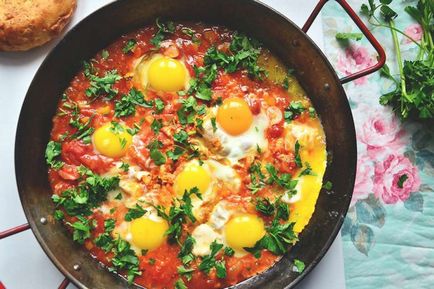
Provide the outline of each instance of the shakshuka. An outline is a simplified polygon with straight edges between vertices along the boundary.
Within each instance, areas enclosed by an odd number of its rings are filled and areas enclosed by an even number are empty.
[[[157,20],[156,24],[123,36],[88,60],[72,80],[60,98],[45,156],[56,209],[53,215],[56,220],[63,222],[75,241],[81,244],[110,271],[132,283],[148,288],[205,289],[231,286],[268,269],[297,242],[298,235],[309,222],[322,186],[326,162],[325,136],[318,116],[310,101],[294,76],[297,72],[285,66],[255,39],[224,27],[195,23],[176,23]],[[294,270],[303,271],[303,260],[294,260]]]

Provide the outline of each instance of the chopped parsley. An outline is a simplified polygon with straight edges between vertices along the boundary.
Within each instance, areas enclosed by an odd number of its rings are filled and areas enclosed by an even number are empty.
[[[160,22],[159,18],[157,18],[156,21],[156,25],[158,29],[154,36],[151,40],[151,44],[158,48],[159,48],[161,43],[167,35],[171,34],[175,32],[175,25],[174,23],[170,21],[166,22]]]
[[[163,101],[159,98],[156,98],[154,101],[155,108],[155,112],[158,114],[160,114],[164,109],[165,105]]]
[[[175,285],[175,289],[188,289],[188,288],[185,284],[183,280],[181,278],[177,280],[174,285]]]
[[[64,219],[64,212],[61,210],[55,210],[54,215],[53,215],[55,220],[60,221]]]
[[[85,94],[93,100],[101,96],[103,96],[110,100],[114,98],[117,95],[118,91],[112,87],[113,85],[122,78],[117,72],[117,70],[112,70],[105,73],[104,77],[99,77],[93,74],[89,74],[90,86],[86,89]]]
[[[182,125],[193,124],[195,123],[195,120],[197,116],[204,115],[206,112],[206,106],[204,105],[199,105],[194,97],[190,96],[190,97],[181,100],[181,106],[177,113],[179,120],[179,121]]]
[[[327,181],[323,184],[322,188],[329,191],[332,189],[332,185],[333,186],[331,181]]]
[[[274,206],[268,198],[257,198],[255,207],[257,211],[267,216],[271,216],[274,214],[275,208]]]
[[[134,219],[136,219],[142,217],[147,211],[142,208],[139,204],[136,204],[135,207],[131,208],[129,208],[127,213],[126,213],[124,217],[125,221],[131,221]]]
[[[133,128],[128,128],[126,129],[129,134],[133,136],[134,135],[138,133],[139,132],[144,121],[144,119],[141,119],[140,122],[136,123],[135,122]]]
[[[305,264],[304,262],[297,259],[294,259],[294,271],[298,273],[302,273],[303,272],[305,268]]]
[[[273,185],[273,184],[277,185],[282,188],[285,189],[285,193],[292,195],[298,182],[298,180],[293,180],[291,175],[287,173],[283,173],[279,174],[276,169],[272,164],[266,164],[265,168],[269,174],[269,177],[267,181],[267,184]]]
[[[315,118],[316,116],[316,111],[313,107],[309,107],[308,109],[309,115],[311,118]]]
[[[91,229],[93,229],[94,225],[94,223],[89,221],[88,219],[82,216],[77,216],[78,220],[77,222],[71,223],[67,222],[67,224],[73,228],[73,240],[79,243],[79,244],[83,244],[85,240],[90,238],[91,234]]]
[[[121,192],[119,192],[115,197],[114,199],[118,200],[122,200],[123,196]]]
[[[151,128],[154,133],[157,134],[161,131],[160,130],[162,127],[163,126],[162,121],[161,119],[154,119],[152,123],[151,124]]]
[[[181,247],[180,251],[178,255],[178,258],[180,258],[182,262],[185,266],[189,264],[193,261],[195,257],[192,253],[193,247],[195,243],[195,239],[190,235],[188,235],[185,240]]]
[[[300,101],[291,101],[288,107],[285,109],[284,114],[284,118],[287,123],[291,122],[293,120],[297,117],[301,115],[306,109]]]
[[[58,206],[62,205],[68,215],[72,216],[85,215],[89,215],[92,213],[92,209],[98,207],[101,203],[107,199],[107,193],[117,187],[119,183],[119,177],[102,177],[91,172],[92,171],[86,169],[84,173],[84,179],[77,187],[68,189],[64,191],[59,195],[53,195],[52,198],[53,202]]]
[[[224,245],[219,243],[215,240],[211,243],[210,248],[211,251],[210,254],[203,257],[201,262],[198,267],[198,269],[206,273],[208,275],[212,268],[216,268],[216,274],[218,278],[225,278],[227,274],[226,271],[225,262],[223,258],[220,260],[216,260],[216,257],[220,250],[223,249]]]
[[[179,146],[175,146],[173,150],[171,151],[167,151],[166,153],[167,157],[173,161],[177,161],[185,152],[185,149]]]
[[[262,171],[262,168],[260,163],[254,163],[250,166],[249,170],[250,176],[250,184],[248,187],[252,192],[252,194],[255,194],[261,189],[265,186],[265,178],[266,178]]]
[[[200,39],[196,36],[196,32],[190,28],[184,27],[181,29],[182,33],[183,33],[191,38],[192,42],[196,44],[200,44]]]
[[[57,157],[61,155],[61,144],[60,142],[50,141],[47,145],[45,152],[45,156],[46,162],[51,168],[56,169],[56,170],[61,168],[62,167],[64,163],[62,161],[56,160]]]
[[[84,144],[89,144],[91,141],[91,136],[94,132],[94,128],[90,126],[90,125],[92,121],[93,117],[90,117],[87,121],[83,123],[81,119],[77,116],[78,117],[71,118],[69,122],[69,124],[73,127],[77,129],[77,130],[74,134],[70,136],[72,138],[70,139],[75,139],[82,140]]]
[[[184,130],[180,130],[180,131],[174,134],[174,141],[180,143],[180,144],[184,144],[188,145],[188,133]]]
[[[124,47],[122,48],[122,52],[125,54],[127,54],[133,51],[135,48],[137,44],[137,41],[134,39],[129,39],[126,43]]]
[[[214,134],[217,130],[216,118],[214,117],[211,118],[212,129],[213,127],[213,129]]]
[[[101,58],[105,60],[109,57],[109,52],[108,51],[104,49],[104,50],[101,51]]]
[[[233,73],[239,69],[246,69],[249,75],[256,78],[261,79],[263,74],[265,74],[265,70],[257,65],[257,61],[261,50],[259,43],[255,40],[244,35],[236,34],[233,37],[229,47],[230,53],[227,53],[220,51],[214,46],[208,49],[204,57],[204,67],[194,67],[195,74],[195,78],[191,79],[190,83],[190,87],[186,94],[193,95],[198,99],[205,101],[210,101],[212,97],[212,92],[211,87],[217,76],[218,69],[220,68],[229,73]]]
[[[134,115],[136,111],[136,106],[141,106],[147,108],[152,108],[154,103],[150,101],[145,100],[143,94],[138,90],[132,87],[128,93],[129,94],[124,94],[120,100],[115,100],[115,117],[122,117],[132,115]]]
[[[294,154],[295,154],[294,159],[297,166],[297,167],[301,168],[302,166],[302,162],[300,154],[300,150],[301,146],[298,141],[298,139],[295,143]]]
[[[123,170],[124,172],[128,172],[130,165],[128,163],[122,162],[122,163],[119,168]]]
[[[192,268],[187,268],[181,265],[177,267],[178,274],[186,278],[187,281],[190,281],[192,277],[192,272],[193,272],[196,270]]]
[[[174,201],[167,214],[161,206],[154,206],[157,210],[159,216],[167,220],[170,225],[166,233],[168,237],[169,242],[173,243],[178,242],[181,236],[182,230],[182,225],[186,223],[189,219],[192,223],[196,222],[196,218],[194,216],[192,211],[193,207],[192,203],[191,196],[194,195],[201,199],[201,195],[197,187],[195,187],[188,191],[185,191],[181,199],[179,198],[174,199]],[[189,245],[192,246],[191,241]],[[185,249],[187,250],[191,247]]]
[[[307,175],[316,176],[316,173],[313,172],[311,166],[308,162],[305,162],[305,168],[300,172],[299,176],[303,176]]]
[[[233,249],[229,247],[225,247],[224,249],[224,253],[225,255],[230,257],[234,255],[235,253],[234,249]]]
[[[148,148],[150,152],[150,156],[156,165],[162,165],[166,163],[166,158],[165,156],[160,150],[163,146],[162,142],[157,140],[152,140],[147,147]]]
[[[113,219],[108,219],[104,221],[104,232],[97,236],[95,240],[95,244],[106,252],[108,252],[112,250],[113,246],[113,241],[114,241],[111,235],[111,233],[114,229],[116,221]]]
[[[118,237],[114,242],[113,250],[114,256],[111,261],[114,267],[115,268],[111,270],[125,270],[127,273],[127,279],[129,284],[131,284],[136,276],[142,275],[139,267],[139,260],[135,253],[131,248],[130,244],[126,241]]]

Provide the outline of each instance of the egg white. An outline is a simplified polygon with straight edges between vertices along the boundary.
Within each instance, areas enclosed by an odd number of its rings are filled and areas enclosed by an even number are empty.
[[[248,156],[256,155],[258,147],[262,150],[266,150],[268,146],[268,142],[265,135],[265,131],[268,127],[270,122],[267,114],[261,111],[259,114],[253,116],[253,122],[247,131],[237,136],[231,135],[225,132],[218,122],[216,124],[217,129],[214,131],[211,121],[211,118],[216,116],[218,107],[211,108],[210,114],[206,117],[203,125],[204,129],[204,138],[207,142],[212,143],[218,142],[221,147],[216,153],[219,158],[227,159],[232,164],[236,164],[240,160]]]
[[[211,181],[206,191],[201,193],[201,198],[199,198],[194,195],[192,198],[193,214],[199,221],[203,219],[203,215],[204,213],[202,209],[203,205],[204,205],[215,200],[218,194],[216,186],[218,182],[224,183],[226,187],[235,192],[239,191],[241,184],[241,179],[233,168],[229,166],[224,165],[214,160],[204,160],[201,166],[204,168],[211,178]],[[197,160],[193,160],[185,164],[185,168],[191,165],[199,165],[199,162]]]
[[[211,243],[215,240],[223,245],[228,246],[226,240],[224,229],[225,225],[233,215],[244,213],[247,213],[239,208],[235,207],[228,202],[223,200],[216,205],[211,213],[209,218],[207,222],[196,227],[192,232],[192,236],[196,241],[194,245],[192,253],[197,256],[204,256],[210,254],[210,247]],[[242,249],[233,248],[235,252],[234,257],[242,257],[249,253]]]

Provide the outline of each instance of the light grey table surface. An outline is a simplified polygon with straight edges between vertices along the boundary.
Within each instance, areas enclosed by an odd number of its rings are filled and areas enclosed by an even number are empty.
[[[54,42],[26,53],[0,53],[0,177],[0,231],[26,222],[18,196],[15,180],[14,169],[14,144],[15,132],[21,105],[28,87],[37,69],[47,54],[58,41]],[[25,232],[0,241],[0,281],[9,289],[47,289],[56,288],[64,278],[44,253],[30,231]],[[342,249],[341,240],[339,236],[324,258],[309,276],[299,284],[298,289],[345,289]],[[315,5],[316,0],[262,0],[266,3],[287,16],[298,25],[302,25]],[[111,0],[79,0],[77,10],[68,29],[90,13],[107,3]],[[321,21],[319,18],[311,28],[309,34],[321,48],[322,46],[322,36]],[[69,284],[68,289],[77,288]]]

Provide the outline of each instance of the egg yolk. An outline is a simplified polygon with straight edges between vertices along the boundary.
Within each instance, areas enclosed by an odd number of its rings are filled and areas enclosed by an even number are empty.
[[[233,217],[225,226],[225,233],[226,241],[231,248],[238,249],[242,249],[245,247],[253,247],[265,234],[264,224],[262,220],[258,216],[251,214],[243,214]]]
[[[205,193],[209,186],[211,181],[211,178],[207,170],[198,164],[189,164],[179,173],[175,180],[175,191],[178,196],[182,196],[185,192],[190,190],[196,186],[201,194]]]
[[[180,61],[167,57],[162,57],[153,61],[150,65],[148,71],[148,81],[150,85],[153,89],[168,92],[173,92],[178,91],[183,89],[185,85],[187,74],[186,68]]]
[[[106,156],[114,158],[123,156],[132,142],[132,136],[126,131],[126,127],[119,125],[116,129],[110,122],[100,127],[94,132],[93,136],[93,140],[94,146],[98,152]]]
[[[143,218],[134,219],[130,224],[130,231],[132,238],[132,243],[141,249],[145,249],[150,250],[154,249],[160,246],[166,238],[165,233],[169,227],[167,221],[162,219],[158,219],[154,220],[147,217],[141,217]]]
[[[248,104],[244,99],[236,97],[231,97],[224,100],[222,104],[219,108],[217,112],[217,116],[216,120],[223,129],[227,133],[234,136],[239,135],[248,130],[251,125],[253,120],[253,116]]]

